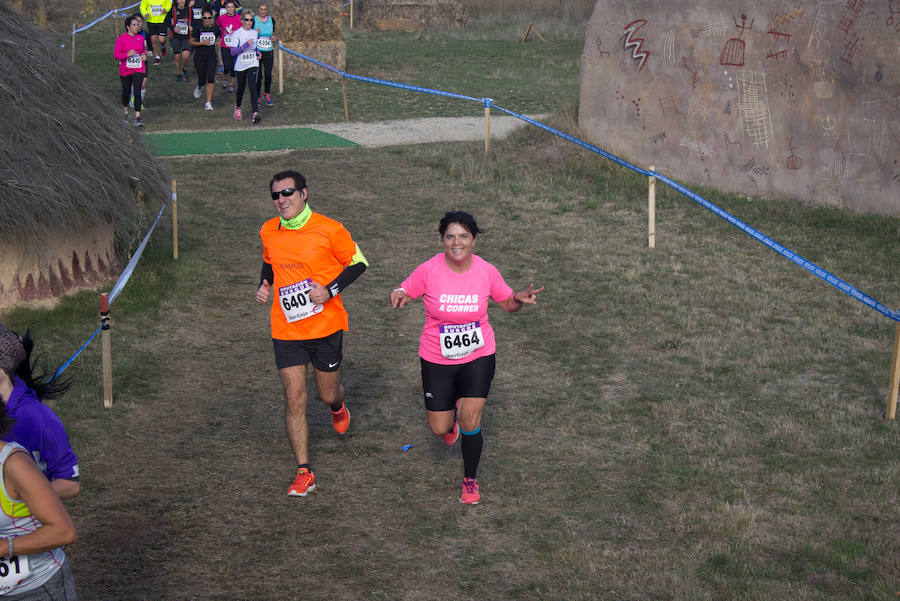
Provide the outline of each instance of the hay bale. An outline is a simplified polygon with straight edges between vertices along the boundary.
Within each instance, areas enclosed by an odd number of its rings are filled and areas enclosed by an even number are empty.
[[[314,42],[283,42],[284,46],[299,53],[334,67],[342,71],[346,70],[346,44],[340,39],[339,41]],[[284,68],[285,76],[294,78],[305,77],[320,79],[340,79],[339,75],[330,70],[285,53],[284,60]]]
[[[359,0],[358,9],[358,23],[361,28],[372,29],[401,29],[408,30],[412,27],[419,29],[431,28],[456,30],[464,27],[467,21],[467,12],[461,4],[454,0]]]
[[[274,17],[276,24],[276,36],[282,40],[300,42],[321,42],[342,40],[342,2],[338,0],[270,0],[269,5],[270,14]]]
[[[0,307],[57,294],[82,285],[92,286],[108,278],[110,265],[144,232],[148,214],[156,214],[141,201],[144,195],[155,204],[168,196],[170,177],[163,166],[149,155],[133,128],[121,123],[121,107],[92,89],[48,35],[11,7],[9,0],[0,0],[0,52],[7,59],[0,61],[0,132],[4,144],[0,145],[0,251]],[[107,77],[117,79],[117,71],[111,65]]]

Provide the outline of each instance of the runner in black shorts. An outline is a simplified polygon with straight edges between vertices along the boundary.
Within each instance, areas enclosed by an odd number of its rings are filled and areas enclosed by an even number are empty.
[[[219,28],[215,23],[212,11],[204,8],[201,14],[200,23],[194,25],[189,43],[194,49],[194,63],[198,78],[194,93],[194,97],[199,99],[204,88],[206,92],[205,110],[213,111],[212,101],[218,53],[215,46],[216,40],[219,36]]]
[[[278,216],[265,222],[260,231],[263,248],[263,264],[255,300],[260,303],[271,303],[270,322],[276,362],[284,390],[286,431],[297,463],[295,479],[288,489],[288,496],[304,496],[316,487],[316,479],[309,461],[309,428],[307,420],[307,363],[312,362],[316,389],[320,400],[330,408],[333,427],[338,434],[347,433],[351,415],[345,403],[345,390],[340,381],[343,331],[348,329],[348,315],[342,302],[342,292],[364,272],[368,263],[348,231],[338,222],[313,211],[307,201],[309,194],[304,176],[297,171],[283,171],[272,177],[269,192]]]
[[[192,11],[186,0],[175,0],[166,18],[166,23],[170,33],[170,43],[172,47],[175,67],[175,82],[182,82],[187,73],[187,69],[191,48],[189,44],[192,19]]]
[[[543,289],[529,285],[527,289],[514,293],[494,266],[473,254],[476,239],[480,231],[473,217],[466,212],[447,212],[438,226],[445,250],[419,266],[390,296],[392,306],[400,307],[421,296],[425,305],[426,317],[419,345],[423,386],[428,424],[435,435],[442,436],[446,444],[453,445],[461,433],[464,471],[460,501],[467,504],[478,504],[480,496],[476,474],[483,446],[481,419],[495,369],[495,335],[489,323],[487,309],[489,297],[506,312],[517,312],[525,304],[536,304],[536,297]]]

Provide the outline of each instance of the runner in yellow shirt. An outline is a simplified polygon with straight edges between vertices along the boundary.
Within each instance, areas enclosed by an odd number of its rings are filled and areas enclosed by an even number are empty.
[[[140,11],[144,16],[146,22],[154,56],[154,65],[159,65],[161,60],[160,53],[160,47],[162,47],[162,56],[166,55],[166,48],[165,46],[167,34],[166,16],[172,7],[172,0],[141,0]]]

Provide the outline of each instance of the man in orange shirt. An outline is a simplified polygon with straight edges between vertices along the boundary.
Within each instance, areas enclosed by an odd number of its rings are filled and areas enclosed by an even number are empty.
[[[256,300],[265,304],[273,287],[275,294],[271,309],[271,327],[276,362],[285,392],[286,405],[285,416],[287,434],[298,464],[296,478],[288,490],[288,495],[303,496],[315,488],[315,477],[309,465],[307,407],[307,363],[312,362],[318,396],[331,409],[333,427],[341,435],[349,428],[350,414],[344,403],[344,389],[339,376],[342,353],[342,334],[348,327],[348,317],[340,296],[341,291],[358,278],[369,264],[345,227],[338,222],[312,211],[307,201],[309,195],[304,176],[296,171],[283,171],[275,175],[270,182],[270,191],[278,216],[266,222],[260,230],[263,247],[263,265]]]

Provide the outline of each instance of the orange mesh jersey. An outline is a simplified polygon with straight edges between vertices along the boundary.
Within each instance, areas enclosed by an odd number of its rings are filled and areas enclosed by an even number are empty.
[[[313,305],[308,296],[309,281],[314,281],[327,287],[346,267],[356,262],[358,247],[342,224],[318,213],[311,213],[307,222],[295,231],[281,226],[280,218],[276,217],[264,223],[260,231],[264,261],[272,265],[274,279],[271,289],[274,298],[271,310],[271,324],[272,338],[280,340],[307,340],[326,337],[338,331],[348,329],[348,316],[339,294],[322,305]]]

